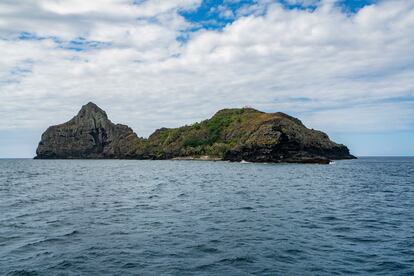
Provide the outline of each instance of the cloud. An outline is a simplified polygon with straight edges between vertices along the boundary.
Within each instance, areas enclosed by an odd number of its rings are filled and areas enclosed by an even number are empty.
[[[43,129],[49,125],[67,121],[86,101],[93,101],[102,106],[114,121],[128,124],[140,135],[146,136],[156,128],[164,126],[171,127],[207,118],[220,108],[249,105],[267,111],[284,111],[300,117],[310,126],[328,131],[374,132],[413,129],[413,101],[407,100],[414,96],[414,2],[407,0],[385,1],[364,7],[354,14],[349,14],[323,0],[315,10],[289,9],[272,1],[260,0],[239,10],[234,21],[221,30],[191,29],[195,24],[181,15],[181,10],[195,10],[201,2],[193,0],[157,1],[153,0],[140,2],[107,0],[98,2],[74,0],[66,1],[38,0],[13,1],[8,0],[0,2],[0,103],[0,130],[21,129]],[[178,39],[182,33],[189,37],[185,42]]]

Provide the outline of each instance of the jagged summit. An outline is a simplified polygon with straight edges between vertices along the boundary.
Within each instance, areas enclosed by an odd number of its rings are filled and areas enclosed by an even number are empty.
[[[322,132],[306,128],[300,120],[281,112],[267,113],[251,108],[239,108],[223,109],[219,111],[211,118],[192,125],[175,128],[161,128],[157,130],[146,139],[139,138],[128,126],[113,124],[108,118],[106,113],[94,103],[90,102],[81,108],[78,114],[66,123],[48,128],[43,135],[39,144],[36,158],[119,158],[152,159],[195,158],[236,161],[246,160],[252,162],[290,162],[313,163],[329,163],[329,159],[348,159],[353,158],[346,146],[334,142],[329,139],[328,135]]]
[[[85,117],[101,117],[107,119],[108,119],[106,112],[94,103],[92,102],[90,102],[82,106],[76,117],[84,118]]]
[[[59,125],[49,127],[43,134],[37,150],[37,158],[42,158],[46,159],[51,158],[128,158],[138,137],[129,127],[124,125],[114,124],[108,119],[106,112],[90,101],[89,103],[83,106],[76,116],[66,123]]]
[[[85,112],[98,113],[102,113],[106,115],[106,112],[99,107],[99,106],[92,102],[88,102],[88,103],[82,106],[79,112]]]

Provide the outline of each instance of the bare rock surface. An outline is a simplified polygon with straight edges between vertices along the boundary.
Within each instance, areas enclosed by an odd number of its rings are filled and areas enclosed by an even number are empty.
[[[49,127],[43,134],[36,152],[39,159],[55,159],[59,158],[66,159],[70,159],[74,158],[81,159],[120,158],[131,158],[134,148],[135,143],[138,138],[136,134],[127,125],[116,124],[112,123],[108,118],[106,113],[96,105],[90,102],[82,107],[78,114],[68,122],[58,125]]]
[[[88,103],[82,107],[78,114],[71,120],[63,124],[49,127],[43,134],[37,150],[37,159],[70,159],[77,158],[82,159],[101,158],[128,159],[167,159],[190,160],[218,160],[256,162],[320,163],[326,164],[335,159],[350,159],[355,158],[346,146],[331,141],[326,133],[308,128],[298,119],[280,112],[274,113],[266,113],[250,108],[244,108],[224,109],[219,111],[210,119],[187,126],[172,129],[166,128],[161,128],[155,131],[148,139],[140,138],[128,126],[112,123],[108,118],[105,112],[93,103]]]

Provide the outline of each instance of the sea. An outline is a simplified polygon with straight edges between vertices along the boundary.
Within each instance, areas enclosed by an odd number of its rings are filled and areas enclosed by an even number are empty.
[[[356,160],[336,161],[329,165],[307,164],[267,164],[200,161],[79,160],[0,159],[0,275],[291,275],[414,275],[414,157],[363,157]]]

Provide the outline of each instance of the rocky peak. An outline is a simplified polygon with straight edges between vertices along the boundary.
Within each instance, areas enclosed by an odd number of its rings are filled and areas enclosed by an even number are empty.
[[[37,151],[37,158],[112,158],[161,159],[206,156],[232,161],[272,162],[329,163],[329,159],[349,159],[354,158],[346,146],[331,141],[326,133],[307,128],[299,119],[280,112],[274,113],[266,113],[250,108],[241,108],[224,109],[217,112],[212,118],[193,125],[174,129],[162,128],[156,131],[147,139],[140,139],[128,126],[112,123],[105,112],[95,104],[91,102],[82,107],[78,114],[69,121],[60,125],[49,127],[42,136]]]
[[[66,123],[48,128],[43,135],[37,151],[37,158],[127,158],[130,151],[138,138],[134,132],[129,127],[122,125],[115,125],[109,120],[106,112],[93,103],[89,102],[81,108],[77,115]]]
[[[107,116],[106,112],[99,107],[94,103],[92,102],[90,102],[85,105],[83,105],[78,114],[78,116],[93,115],[99,115],[103,116],[107,118]]]
[[[78,113],[73,119],[77,125],[78,124],[82,125],[86,124],[90,125],[96,128],[102,127],[103,126],[110,122],[107,115],[105,111],[100,108],[95,104],[91,102],[89,102],[89,103],[83,106],[82,107]]]

